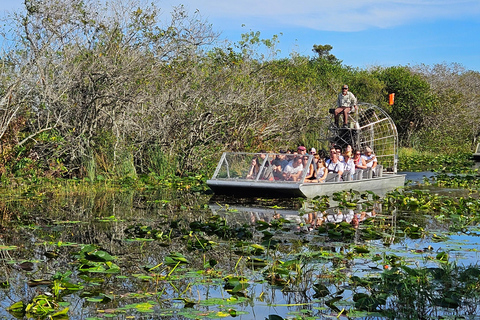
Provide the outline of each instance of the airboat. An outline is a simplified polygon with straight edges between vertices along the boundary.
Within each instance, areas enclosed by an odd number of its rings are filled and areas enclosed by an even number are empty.
[[[480,161],[480,143],[478,143],[476,147],[476,149],[474,153],[473,152],[473,157],[474,161]]]
[[[305,177],[308,173],[308,168],[314,159],[313,155],[308,155],[308,162],[305,166],[297,181],[286,181],[282,179],[274,179],[267,173],[271,169],[273,160],[286,155],[274,153],[263,153],[223,152],[212,178],[207,180],[207,184],[216,195],[229,195],[239,197],[257,197],[282,198],[295,197],[314,198],[318,196],[328,196],[341,191],[372,192],[381,196],[397,188],[405,186],[405,175],[397,174],[398,154],[398,135],[396,127],[390,116],[382,109],[372,104],[360,103],[357,111],[349,116],[350,121],[348,127],[339,128],[333,124],[333,116],[328,116],[322,124],[320,142],[329,146],[335,145],[344,148],[349,144],[355,149],[362,150],[367,147],[372,148],[377,158],[378,164],[375,169],[357,170],[353,176],[340,176],[336,173],[328,173],[326,180],[322,183],[305,182]],[[255,176],[249,175],[253,158],[259,160],[260,164],[258,172]],[[298,155],[292,154],[285,156],[292,159]],[[329,111],[333,115],[333,108]]]

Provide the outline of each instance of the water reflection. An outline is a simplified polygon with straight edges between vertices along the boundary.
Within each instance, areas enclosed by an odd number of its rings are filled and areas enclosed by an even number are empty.
[[[336,207],[331,208],[321,211],[313,211],[311,203],[305,202],[301,209],[292,209],[255,206],[230,205],[226,204],[222,205],[218,203],[209,204],[209,207],[215,215],[227,216],[230,221],[234,220],[238,223],[248,223],[253,226],[259,222],[271,223],[273,220],[284,219],[292,223],[293,227],[298,231],[312,231],[326,223],[338,224],[344,222],[351,224],[354,228],[358,228],[360,223],[369,218],[373,218],[378,214],[382,212],[382,204],[379,202],[375,203],[369,210],[362,209],[362,204],[358,204],[356,209],[352,209]]]
[[[352,209],[331,209],[323,212],[313,212],[307,214],[307,218],[305,222],[309,225],[309,229],[310,231],[321,226],[325,223],[338,223],[345,222],[351,224],[354,228],[358,228],[360,223],[366,219],[371,218],[376,216],[378,210],[373,209],[370,211],[358,211],[356,212]]]
[[[407,176],[406,177],[405,179],[407,184],[410,185],[417,185],[422,183],[426,180],[425,179],[429,180],[434,177],[436,173],[429,171],[425,171],[421,172],[399,172],[399,174],[403,174]]]
[[[15,319],[5,309],[17,301],[30,301],[40,293],[51,294],[51,286],[32,282],[41,279],[52,282],[54,275],[69,273],[72,283],[82,285],[82,289],[65,293],[62,300],[70,303],[70,319],[102,317],[105,310],[118,313],[119,318],[147,318],[131,304],[154,302],[150,311],[157,317],[181,319],[215,317],[211,312],[226,312],[225,303],[239,298],[230,308],[249,314],[239,315],[239,319],[266,318],[270,313],[288,317],[294,312],[307,312],[311,317],[322,318],[332,313],[333,307],[325,305],[325,301],[339,297],[347,309],[353,310],[351,276],[379,275],[398,258],[415,267],[436,267],[436,255],[445,250],[458,261],[475,263],[478,258],[478,238],[474,233],[451,235],[452,242],[433,240],[431,234],[449,230],[448,223],[412,209],[401,212],[375,202],[350,208],[346,206],[319,210],[309,202],[271,201],[260,205],[251,200],[211,203],[209,196],[191,193],[157,192],[92,192],[72,196],[0,202],[2,213],[0,244],[0,284],[9,283],[0,293],[0,318]],[[84,244],[93,244],[114,257],[120,272],[111,274],[80,271],[79,252]],[[227,291],[224,279],[230,275],[246,278],[246,288],[237,292]],[[172,252],[181,254],[190,263],[173,267],[165,266],[166,259]],[[320,283],[329,288],[327,298],[317,294],[314,287]],[[113,295],[112,301],[97,301],[103,295]],[[217,303],[205,303],[209,299],[219,299]],[[263,262],[260,267],[253,262]]]

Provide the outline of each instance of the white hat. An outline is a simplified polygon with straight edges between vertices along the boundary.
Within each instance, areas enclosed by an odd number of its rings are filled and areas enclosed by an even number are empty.
[[[316,149],[312,147],[310,150],[310,153],[316,153]]]

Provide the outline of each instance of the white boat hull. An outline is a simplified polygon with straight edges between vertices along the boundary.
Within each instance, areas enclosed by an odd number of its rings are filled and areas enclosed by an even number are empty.
[[[278,198],[287,197],[296,197],[313,198],[317,196],[331,195],[338,192],[352,190],[360,192],[371,191],[380,196],[384,195],[388,192],[404,186],[405,180],[405,175],[397,174],[389,174],[385,173],[382,177],[368,179],[339,182],[313,183],[300,183],[272,181],[252,181],[229,179],[213,179],[207,181],[207,185],[212,189],[215,194],[222,195],[231,195],[239,197],[274,197]]]

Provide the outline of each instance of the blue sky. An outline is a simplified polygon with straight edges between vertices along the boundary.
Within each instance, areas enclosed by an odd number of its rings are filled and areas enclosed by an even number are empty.
[[[183,4],[190,13],[198,9],[201,15],[210,22],[215,30],[222,33],[220,37],[233,41],[238,41],[242,33],[260,30],[262,38],[270,38],[279,34],[281,57],[287,57],[293,51],[303,55],[313,56],[312,48],[314,44],[329,44],[333,46],[332,53],[346,65],[363,68],[374,66],[413,65],[421,64],[432,65],[439,63],[459,63],[469,70],[480,71],[480,0],[346,0],[342,1],[324,0],[234,0],[159,0],[158,5],[166,12],[171,11],[172,7]],[[20,7],[23,0],[0,0],[0,10],[13,10]]]

